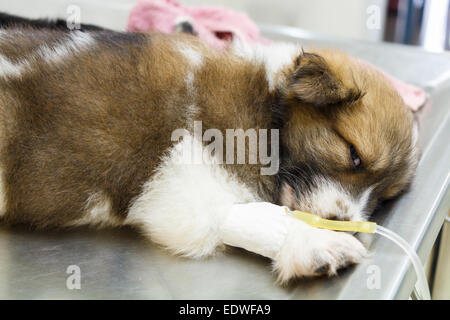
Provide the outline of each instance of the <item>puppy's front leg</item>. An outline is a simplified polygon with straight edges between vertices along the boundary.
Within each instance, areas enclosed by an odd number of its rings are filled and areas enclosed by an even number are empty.
[[[366,255],[366,249],[356,238],[346,233],[336,232],[328,230],[312,228],[301,221],[287,215],[284,208],[270,203],[260,202],[261,203],[238,204],[233,206],[224,218],[220,228],[220,234],[224,243],[229,245],[243,248],[270,258],[274,260],[274,267],[278,275],[278,280],[283,283],[295,277],[319,275],[325,273],[330,275],[335,273],[338,269],[353,263],[358,263]]]
[[[195,164],[185,160],[187,155],[202,153],[202,144],[189,135],[172,148],[150,180],[146,182],[141,193],[131,204],[125,224],[133,225],[139,228],[154,241],[174,253],[193,258],[201,258],[213,254],[219,249],[224,247],[219,230],[223,219],[227,214],[234,203],[251,202],[259,200],[254,193],[240,183],[221,166],[212,162]]]
[[[338,269],[350,263],[358,262],[364,255],[366,250],[357,239],[348,234],[313,228],[298,220],[287,215],[284,208],[267,202],[259,202],[257,197],[220,166],[203,164],[191,164],[182,162],[182,151],[197,144],[188,137],[174,147],[151,179],[145,184],[141,195],[132,203],[125,223],[137,226],[154,241],[177,254],[197,258],[204,257],[213,254],[225,244],[242,248],[273,259],[275,268],[279,277],[279,281],[284,282],[294,277],[315,275],[325,273],[332,274]]]

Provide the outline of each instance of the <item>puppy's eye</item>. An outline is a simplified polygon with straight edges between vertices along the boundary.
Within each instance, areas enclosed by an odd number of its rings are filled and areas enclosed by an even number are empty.
[[[362,163],[360,158],[357,152],[355,147],[352,145],[351,144],[349,148],[350,154],[350,155],[353,167],[356,169],[358,169],[361,165]]]

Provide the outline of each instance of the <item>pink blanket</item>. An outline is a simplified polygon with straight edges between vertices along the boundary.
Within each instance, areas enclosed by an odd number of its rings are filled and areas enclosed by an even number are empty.
[[[158,31],[166,33],[171,33],[176,31],[178,25],[182,22],[188,22],[197,36],[213,47],[220,49],[226,48],[230,43],[233,37],[237,37],[246,42],[267,44],[271,41],[261,36],[258,28],[254,22],[245,14],[224,8],[214,7],[199,7],[183,6],[175,0],[140,0],[134,7],[131,12],[129,17],[127,31]],[[406,105],[415,111],[425,104],[428,96],[423,90],[417,87],[403,82],[383,72],[404,99]]]

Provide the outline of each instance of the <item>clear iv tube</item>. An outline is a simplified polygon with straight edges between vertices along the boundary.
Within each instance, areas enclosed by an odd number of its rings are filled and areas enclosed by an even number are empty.
[[[416,253],[405,240],[395,233],[373,222],[363,221],[340,221],[323,219],[316,215],[296,210],[291,211],[287,208],[285,208],[293,217],[303,221],[308,224],[314,227],[327,229],[337,231],[351,231],[367,233],[377,233],[391,240],[403,249],[410,259],[416,273],[417,277],[416,291],[419,299],[427,300],[431,299],[430,293],[424,269],[419,258]]]
[[[409,257],[412,263],[414,269],[417,276],[417,280],[416,289],[419,296],[418,298],[424,300],[430,300],[431,298],[426,275],[420,259],[415,252],[409,245],[405,240],[395,233],[377,224],[376,228],[375,233],[379,234],[389,239],[395,243],[404,250]]]

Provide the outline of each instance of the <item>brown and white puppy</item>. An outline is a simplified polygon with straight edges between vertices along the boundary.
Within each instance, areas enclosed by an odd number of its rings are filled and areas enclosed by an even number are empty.
[[[0,90],[1,218],[7,224],[25,223],[37,228],[87,225],[108,226],[132,225],[140,229],[154,241],[175,253],[193,257],[208,256],[231,244],[272,258],[280,281],[286,281],[294,277],[326,273],[333,274],[337,269],[361,260],[366,251],[357,239],[348,234],[313,228],[285,214],[282,206],[312,212],[327,218],[346,220],[365,220],[379,199],[391,198],[400,193],[410,182],[417,163],[416,142],[412,116],[397,93],[387,83],[382,75],[343,53],[323,50],[303,52],[298,45],[288,44],[251,48],[238,44],[229,52],[219,52],[207,47],[190,35],[128,34],[109,32],[65,32],[24,29],[12,29],[0,31]],[[279,129],[279,139],[258,145],[280,155],[276,174],[263,175],[261,170],[267,163],[234,164],[224,160],[220,152],[204,153],[205,140],[200,141],[196,131],[201,120],[200,137],[208,133],[224,133],[230,129]],[[203,159],[198,163],[186,162],[185,154],[200,153]],[[180,139],[173,139],[180,130],[185,133]]]

